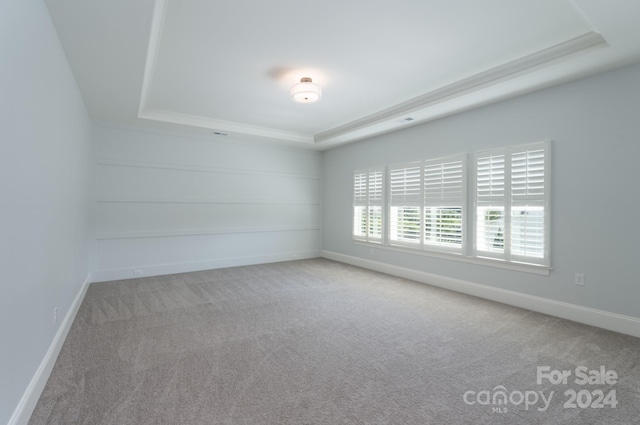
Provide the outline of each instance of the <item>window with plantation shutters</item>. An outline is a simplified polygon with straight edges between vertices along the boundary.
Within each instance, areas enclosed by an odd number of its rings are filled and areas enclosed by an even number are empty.
[[[393,244],[417,247],[421,246],[422,230],[422,162],[392,165],[389,169],[390,202],[389,223],[389,240]]]
[[[382,242],[383,230],[384,190],[385,192],[384,179],[384,168],[375,168],[377,169],[359,170],[354,173],[353,235],[354,239],[359,240],[378,243]]]
[[[509,147],[467,154],[391,165],[354,172],[353,237],[356,241],[377,243],[379,247],[404,252],[416,252],[432,256],[547,275],[550,267],[549,243],[550,237],[550,141]],[[473,186],[467,191],[467,182]]]
[[[389,189],[390,193],[389,212],[389,241],[394,245],[440,251],[463,253],[464,247],[464,230],[466,195],[466,155],[460,155],[455,157],[389,166]]]
[[[425,161],[423,168],[424,207],[424,244],[426,249],[434,249],[462,253],[464,249],[464,227],[466,207],[466,156],[462,155],[444,160],[437,160]]]
[[[475,157],[475,255],[499,259],[505,261],[549,266],[549,255],[548,251],[549,239],[548,223],[549,207],[549,142],[543,142],[534,144],[507,148],[477,153]]]

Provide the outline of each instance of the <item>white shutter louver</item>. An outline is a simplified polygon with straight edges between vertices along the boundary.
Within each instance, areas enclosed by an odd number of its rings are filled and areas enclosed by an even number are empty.
[[[368,173],[368,194],[369,202],[372,203],[381,204],[383,200],[383,171],[372,171]]]
[[[477,158],[477,199],[478,203],[483,203],[490,204],[496,201],[499,203],[504,201],[505,183],[505,158],[504,154],[497,154]]]
[[[449,201],[458,201],[464,196],[464,161],[462,157],[461,159],[449,162],[433,161],[429,161],[425,162],[424,171],[424,196],[426,204],[445,204]]]
[[[421,201],[421,167],[419,163],[415,165],[403,167],[397,166],[390,169],[390,187],[391,205],[418,205]]]
[[[367,173],[354,173],[354,202],[359,205],[366,205],[367,197]]]

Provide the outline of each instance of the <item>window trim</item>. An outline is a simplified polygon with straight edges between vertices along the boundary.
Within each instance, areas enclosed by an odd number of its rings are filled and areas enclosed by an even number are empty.
[[[511,263],[486,257],[476,257],[451,253],[426,250],[420,250],[398,246],[393,246],[385,244],[367,242],[359,240],[354,240],[354,245],[365,248],[376,249],[415,255],[430,258],[437,258],[457,262],[515,271],[548,276],[554,268],[527,263],[511,262]]]

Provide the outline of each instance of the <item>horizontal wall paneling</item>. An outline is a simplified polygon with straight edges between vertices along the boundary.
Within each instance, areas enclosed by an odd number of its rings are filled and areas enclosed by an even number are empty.
[[[99,127],[96,132],[97,143],[96,176],[97,234],[98,244],[97,273],[98,279],[133,277],[132,270],[143,269],[148,273],[175,272],[214,267],[314,256],[319,254],[322,206],[321,153],[280,147],[268,151],[264,146],[247,143],[237,144],[155,131],[106,127]]]

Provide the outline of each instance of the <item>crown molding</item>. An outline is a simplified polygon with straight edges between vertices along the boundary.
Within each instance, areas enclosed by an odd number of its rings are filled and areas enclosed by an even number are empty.
[[[154,75],[159,47],[159,43],[164,25],[167,7],[167,0],[155,0],[152,19],[144,70],[141,94],[139,105],[138,116],[143,113],[147,106],[147,102],[151,84]]]
[[[314,139],[317,144],[354,132],[362,133],[365,129],[389,120],[396,120],[409,113],[425,109],[446,101],[452,100],[532,72],[544,66],[568,57],[576,53],[595,48],[608,46],[607,42],[598,32],[590,32],[504,64],[445,86],[378,112],[326,131],[321,132],[315,135]],[[392,128],[388,130],[395,130],[398,128]]]
[[[265,127],[256,126],[240,123],[181,113],[169,111],[148,108],[140,111],[137,118],[146,119],[175,124],[184,125],[247,135],[256,136],[282,141],[295,142],[301,144],[307,144],[313,146],[314,142],[313,136],[309,134],[298,133]]]

